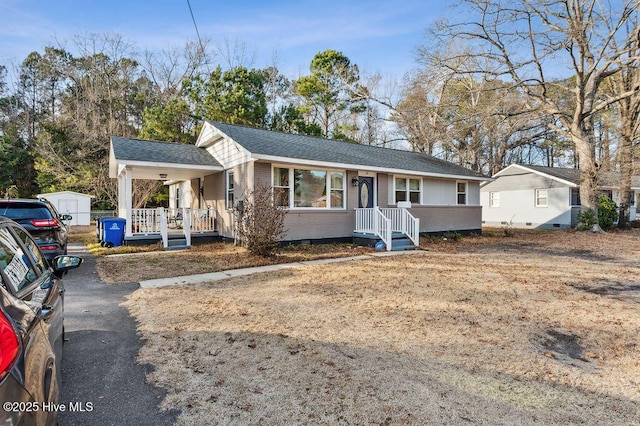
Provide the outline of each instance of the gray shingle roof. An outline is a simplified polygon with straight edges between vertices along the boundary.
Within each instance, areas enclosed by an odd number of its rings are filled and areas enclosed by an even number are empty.
[[[580,170],[573,168],[565,168],[549,167],[529,165],[521,165],[524,167],[561,179],[568,181],[577,185],[580,185]],[[598,178],[598,187],[605,188],[618,188],[621,176],[619,172],[600,172]],[[631,176],[631,188],[640,188],[640,176]]]
[[[418,172],[479,178],[488,178],[463,167],[425,154],[409,151],[376,147],[303,135],[285,133],[209,121],[210,124],[231,138],[253,154],[257,154],[296,159],[346,164],[412,171]]]
[[[194,145],[136,139],[116,137],[111,137],[114,155],[117,160],[141,161],[152,162],[186,164],[222,167],[205,149],[199,148]]]
[[[580,184],[580,173],[579,169],[569,168],[563,168],[549,167],[529,165],[521,165],[524,167],[561,179],[565,180],[578,185]]]

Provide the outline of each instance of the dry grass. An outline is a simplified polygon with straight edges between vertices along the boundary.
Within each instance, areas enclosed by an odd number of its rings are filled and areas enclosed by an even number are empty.
[[[97,271],[104,282],[112,284],[128,283],[151,279],[214,272],[225,270],[319,259],[352,256],[371,252],[371,249],[350,244],[332,244],[291,246],[283,248],[277,257],[264,257],[252,255],[244,248],[222,243],[199,244],[186,251],[163,251],[161,243],[144,246],[124,246],[109,248],[103,247],[97,242],[95,226],[73,226],[70,231],[69,242],[83,242],[92,253],[97,256]]]
[[[125,305],[137,319],[144,342],[138,361],[156,366],[148,379],[168,390],[161,407],[181,409],[180,424],[574,424],[636,424],[640,416],[640,291],[638,257],[640,250],[640,233],[593,234],[558,231],[519,233],[513,238],[484,236],[456,241],[429,239],[427,253],[297,269],[231,279],[208,284],[135,291]]]
[[[225,270],[318,259],[351,256],[373,251],[370,249],[349,244],[334,244],[288,247],[284,249],[275,257],[263,257],[250,254],[245,248],[238,247],[228,243],[209,243],[192,246],[190,250],[173,252],[159,251],[121,256],[108,256],[97,258],[97,270],[103,280],[108,283],[125,283],[151,279],[214,272]]]

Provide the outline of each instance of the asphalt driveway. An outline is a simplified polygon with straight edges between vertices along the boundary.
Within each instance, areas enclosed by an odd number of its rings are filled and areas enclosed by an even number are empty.
[[[151,366],[137,365],[135,360],[142,343],[137,334],[135,322],[126,309],[120,306],[126,296],[138,288],[138,283],[119,285],[107,285],[101,282],[95,267],[95,259],[82,244],[70,244],[68,253],[84,257],[84,262],[80,268],[69,272],[65,277],[65,327],[67,340],[63,350],[61,402],[66,411],[59,413],[59,424],[64,425],[120,425],[125,424],[148,425],[170,425],[175,423],[177,413],[159,412],[157,405],[164,394],[161,389],[151,386],[145,380],[145,374]]]

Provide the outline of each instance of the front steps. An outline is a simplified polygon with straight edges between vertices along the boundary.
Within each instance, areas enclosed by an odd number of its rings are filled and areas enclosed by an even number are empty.
[[[409,238],[404,233],[398,232],[392,232],[392,251],[416,250],[417,248]],[[382,242],[381,238],[377,235],[372,233],[363,233],[353,232],[353,240],[355,244],[371,247],[376,247],[377,242]],[[386,246],[385,248],[382,250],[386,250]]]
[[[172,238],[168,240],[168,247],[165,248],[165,250],[179,250],[186,249],[190,248],[185,238]]]

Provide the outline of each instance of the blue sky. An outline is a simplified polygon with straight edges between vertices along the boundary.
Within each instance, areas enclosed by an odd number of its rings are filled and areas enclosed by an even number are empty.
[[[190,0],[200,35],[219,46],[227,42],[244,44],[250,53],[255,53],[254,67],[264,67],[272,65],[275,56],[278,68],[291,78],[308,73],[308,66],[315,53],[328,49],[341,51],[366,74],[378,72],[385,76],[400,77],[414,66],[414,47],[424,39],[425,31],[434,21],[452,12],[446,7],[452,0],[403,0],[398,2],[373,0],[327,0],[323,2],[299,0],[242,0],[230,1]],[[188,40],[196,40],[196,33],[186,0],[47,0],[0,0],[0,14],[3,24],[0,28],[0,64],[9,65],[18,64],[32,51],[42,51],[45,46],[68,42],[73,36],[91,33],[119,33],[141,50],[158,51],[167,46],[181,47]],[[65,47],[72,50],[69,42]]]

